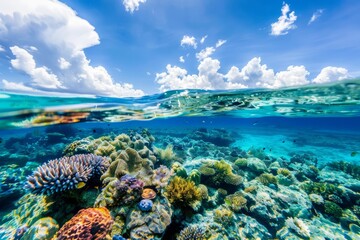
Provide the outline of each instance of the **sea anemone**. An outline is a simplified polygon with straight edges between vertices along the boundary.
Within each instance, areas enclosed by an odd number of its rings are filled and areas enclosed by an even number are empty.
[[[40,166],[34,171],[32,175],[27,178],[26,188],[31,190],[34,194],[41,194],[50,195],[55,193],[83,187],[90,179],[98,178],[105,172],[109,165],[109,159],[91,154],[79,154],[69,157],[65,157],[53,160],[50,161]]]

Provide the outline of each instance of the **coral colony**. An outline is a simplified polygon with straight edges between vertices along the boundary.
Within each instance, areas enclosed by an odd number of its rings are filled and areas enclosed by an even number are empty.
[[[252,148],[247,152],[230,145],[233,141],[230,134],[223,131],[200,129],[182,137],[164,137],[156,143],[154,138],[147,130],[137,133],[104,136],[97,138],[89,137],[74,141],[61,150],[64,157],[49,161],[36,168],[26,181],[27,192],[17,203],[17,208],[6,216],[9,221],[0,226],[0,236],[9,239],[110,239],[118,240],[167,239],[187,240],[194,239],[307,239],[316,238],[341,239],[344,234],[350,239],[359,239],[360,229],[360,193],[359,168],[343,162],[335,162],[324,168],[318,168],[317,158],[309,154],[294,154],[289,160],[268,156],[260,149]]]

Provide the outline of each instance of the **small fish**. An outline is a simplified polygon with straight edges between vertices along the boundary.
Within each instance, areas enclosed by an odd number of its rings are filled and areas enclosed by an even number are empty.
[[[359,153],[355,151],[353,152],[351,152],[351,157],[354,157]]]
[[[285,140],[283,140],[282,143],[285,143]]]
[[[79,189],[83,188],[86,184],[83,182],[81,182],[77,184],[76,187],[78,189]]]
[[[252,124],[254,126],[255,126],[259,123],[257,121]]]
[[[95,133],[96,133],[96,129],[93,129],[92,132]]]
[[[263,147],[263,151],[264,150],[267,148]]]

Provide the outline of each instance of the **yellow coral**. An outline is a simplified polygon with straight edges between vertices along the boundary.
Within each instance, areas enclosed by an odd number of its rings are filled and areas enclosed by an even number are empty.
[[[182,207],[186,207],[191,205],[198,201],[200,201],[202,197],[202,193],[200,189],[196,186],[194,182],[175,176],[177,177],[174,177],[166,188],[165,195],[168,199],[170,203],[174,204],[176,206]]]

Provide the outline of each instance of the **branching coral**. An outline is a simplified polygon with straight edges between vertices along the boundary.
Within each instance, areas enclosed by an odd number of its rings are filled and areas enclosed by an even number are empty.
[[[170,182],[168,186],[167,185],[165,194],[169,201],[171,203],[179,207],[186,207],[190,206],[196,202],[201,200],[202,196],[201,192],[199,188],[195,186],[194,182],[175,176]]]
[[[33,193],[50,195],[59,192],[83,187],[91,178],[98,178],[107,170],[109,163],[108,159],[91,154],[84,155],[80,154],[69,157],[65,157],[58,159],[52,160],[37,168],[32,175],[27,178],[26,188],[30,189]]]
[[[113,221],[110,215],[110,212],[105,208],[89,208],[80,210],[76,215],[63,225],[61,229],[57,232],[57,240],[74,239],[105,239],[107,234],[110,232]]]

